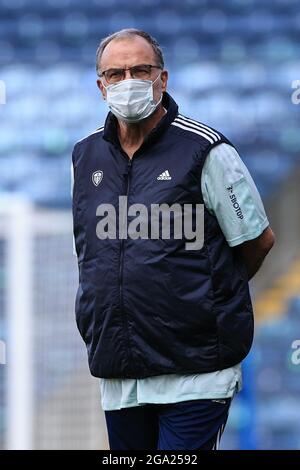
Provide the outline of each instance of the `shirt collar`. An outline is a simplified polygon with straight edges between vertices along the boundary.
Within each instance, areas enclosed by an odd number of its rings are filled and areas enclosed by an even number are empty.
[[[163,92],[162,105],[167,111],[165,114],[153,129],[149,132],[145,138],[143,143],[143,147],[151,144],[159,138],[162,134],[171,124],[177,115],[178,113],[178,105],[174,100],[167,92]],[[117,119],[110,110],[105,120],[103,138],[108,141],[120,147],[117,130]]]

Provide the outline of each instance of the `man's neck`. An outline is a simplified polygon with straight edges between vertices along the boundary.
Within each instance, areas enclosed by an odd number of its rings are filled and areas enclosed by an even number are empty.
[[[125,150],[135,149],[139,148],[147,134],[155,127],[165,114],[166,112],[165,108],[160,104],[153,114],[147,118],[139,122],[135,123],[129,123],[119,120],[118,121],[118,135],[121,147]]]

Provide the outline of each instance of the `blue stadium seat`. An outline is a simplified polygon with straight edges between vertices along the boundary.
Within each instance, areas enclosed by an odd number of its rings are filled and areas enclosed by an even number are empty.
[[[281,179],[286,177],[300,158],[300,139],[298,129],[298,108],[291,105],[292,83],[298,72],[298,52],[299,18],[294,13],[298,0],[278,0],[262,3],[258,0],[229,0],[225,3],[218,0],[189,0],[181,1],[143,0],[139,2],[100,0],[83,3],[78,0],[48,0],[42,3],[36,0],[28,0],[25,7],[24,0],[0,0],[2,16],[0,20],[1,78],[7,85],[7,105],[1,109],[0,118],[1,137],[0,142],[0,157],[20,151],[21,139],[24,151],[24,161],[33,157],[45,161],[54,157],[69,162],[73,143],[105,121],[107,110],[95,85],[96,76],[94,66],[95,50],[101,37],[119,28],[133,26],[149,30],[162,44],[170,73],[170,89],[180,103],[182,112],[216,127],[235,142],[253,174],[264,197],[270,194]],[[49,204],[65,204],[68,200],[68,186],[66,181],[58,199],[49,191]],[[7,187],[7,179],[0,173],[0,187]],[[29,193],[39,200],[39,190]],[[46,196],[43,188],[41,198]]]

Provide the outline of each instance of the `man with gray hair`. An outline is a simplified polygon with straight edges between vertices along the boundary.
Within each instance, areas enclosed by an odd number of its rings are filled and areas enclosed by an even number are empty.
[[[241,389],[241,363],[250,350],[253,337],[253,314],[248,282],[258,270],[275,240],[256,186],[233,144],[221,133],[207,125],[179,113],[177,104],[167,91],[168,75],[159,43],[147,33],[136,29],[124,29],[102,40],[97,51],[97,84],[110,110],[103,125],[75,144],[72,156],[73,172],[73,214],[74,238],[79,270],[79,285],[76,298],[76,320],[79,331],[86,344],[91,374],[100,378],[102,405],[105,415],[111,450],[186,450],[217,449],[225,426],[232,397]],[[152,204],[189,206],[195,223],[198,205],[204,207],[203,245],[186,250],[186,235],[163,238],[163,222],[159,218],[159,236],[124,237],[123,224],[133,221],[132,209],[142,205],[149,210]],[[116,238],[98,229],[109,225],[109,207],[120,211],[120,195],[127,205],[125,213],[116,223]],[[147,226],[151,226],[151,211],[147,210]],[[98,208],[108,207],[106,214]]]

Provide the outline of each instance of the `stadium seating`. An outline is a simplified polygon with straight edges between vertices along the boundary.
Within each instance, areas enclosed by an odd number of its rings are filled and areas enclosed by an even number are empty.
[[[41,207],[70,208],[70,170],[71,154],[74,143],[102,124],[108,111],[96,88],[95,51],[101,38],[123,27],[136,27],[150,32],[162,45],[170,75],[169,90],[181,107],[181,112],[220,130],[235,144],[253,177],[263,198],[267,199],[300,162],[299,108],[291,103],[292,81],[299,78],[299,51],[300,15],[296,13],[299,0],[181,0],[93,0],[86,2],[75,0],[0,0],[0,78],[6,85],[6,104],[0,107],[0,192],[22,193]],[[271,319],[257,328],[250,367],[254,369],[257,445],[261,449],[300,449],[299,421],[300,367],[291,363],[291,344],[300,329],[300,296],[292,295],[286,313],[277,320]],[[73,289],[56,297],[58,283],[76,284],[76,274],[68,251],[71,241],[60,240],[52,251],[64,265],[63,269],[48,267],[50,240],[36,247],[37,280],[47,288],[47,296],[39,297],[37,284],[35,302],[36,312],[52,313],[36,319],[36,347],[43,353],[37,356],[35,397],[38,402],[48,397],[66,381],[78,360],[78,338],[70,327],[73,321]],[[241,427],[247,429],[252,414],[242,396],[235,399],[222,448],[241,448]],[[0,331],[5,333],[4,309],[5,297],[5,247],[0,238]],[[0,366],[0,448],[4,448],[5,394],[1,388],[5,382],[6,368]],[[69,276],[71,272],[75,279],[60,279],[59,275]],[[63,333],[65,329],[69,342],[66,349]],[[56,337],[55,328],[59,321],[60,335]],[[69,311],[69,316],[60,314]]]
[[[272,319],[257,327],[251,359],[252,377],[255,383],[254,387],[255,391],[253,398],[255,405],[251,410],[248,402],[244,401],[242,395],[235,398],[233,403],[232,410],[222,444],[222,449],[241,449],[241,428],[248,426],[248,421],[253,418],[251,411],[255,411],[256,443],[258,449],[269,449],[273,450],[284,449],[300,449],[299,429],[300,415],[299,401],[300,385],[300,364],[293,364],[292,355],[293,351],[292,344],[296,339],[300,340],[300,295],[291,298],[286,312],[276,320]],[[249,385],[245,380],[245,386]]]
[[[143,0],[139,2],[107,0],[96,0],[84,3],[77,0],[49,0],[41,3],[36,0],[0,0],[0,54],[1,76],[7,87],[7,103],[0,111],[0,191],[21,191],[39,204],[59,207],[70,206],[69,175],[70,155],[74,142],[87,134],[103,123],[107,110],[98,93],[95,83],[94,58],[97,45],[102,37],[120,28],[132,26],[147,30],[161,42],[170,72],[170,91],[178,101],[183,112],[220,130],[235,143],[255,179],[263,197],[269,196],[280,180],[292,171],[294,165],[299,162],[300,136],[297,126],[297,106],[291,104],[291,83],[295,79],[298,61],[297,41],[300,25],[299,16],[293,14],[297,2],[293,0],[260,2],[256,0],[202,1],[191,0],[179,1]]]

